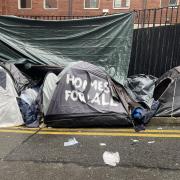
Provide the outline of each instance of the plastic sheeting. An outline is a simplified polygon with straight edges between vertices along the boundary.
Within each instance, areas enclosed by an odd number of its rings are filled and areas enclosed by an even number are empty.
[[[39,126],[38,111],[38,105],[36,101],[37,100],[39,88],[30,88],[23,91],[22,92],[20,96],[19,102],[19,106],[22,114],[23,116],[24,121],[27,127],[37,127]]]
[[[136,102],[143,103],[150,109],[153,103],[153,95],[155,87],[155,81],[158,79],[152,76],[148,75],[139,74],[139,75],[130,76],[125,82],[124,85],[127,91],[130,95]]]
[[[115,79],[120,82],[123,82],[124,78],[127,76],[131,51],[133,31],[133,13],[126,13],[122,14],[119,14],[93,18],[77,20],[51,21],[31,20],[14,17],[0,16],[0,59],[5,59],[11,62],[19,63],[24,57],[27,62],[34,64],[53,65],[63,65],[65,66],[72,62],[79,61],[86,61],[96,65],[101,66]]]

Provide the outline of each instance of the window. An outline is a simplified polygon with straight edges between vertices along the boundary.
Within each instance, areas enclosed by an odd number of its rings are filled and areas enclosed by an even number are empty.
[[[58,0],[44,0],[44,5],[45,9],[57,9],[58,8],[57,1]]]
[[[178,5],[178,0],[169,0],[169,6],[174,6]]]
[[[129,8],[130,6],[130,0],[114,0],[114,4],[113,7],[116,8]]]
[[[180,0],[161,0],[161,7],[175,6],[178,5],[179,1]]]
[[[85,4],[84,8],[90,8],[95,9],[99,8],[99,1],[101,0],[85,0],[84,4]]]
[[[19,0],[19,8],[22,9],[31,9],[32,7],[32,1],[30,0]]]

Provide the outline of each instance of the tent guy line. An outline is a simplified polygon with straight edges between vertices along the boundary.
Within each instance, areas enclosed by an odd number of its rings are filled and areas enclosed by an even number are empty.
[[[92,132],[88,131],[84,132],[63,131],[49,131],[41,129],[38,133],[37,130],[29,130],[7,129],[0,129],[0,133],[9,133],[26,134],[32,134],[36,133],[38,135],[60,135],[83,136],[102,136],[127,137],[146,137],[163,138],[180,138],[180,130],[148,130],[148,133],[142,132],[144,133],[126,132],[121,132],[121,130],[118,131],[120,132],[106,132],[106,130],[103,131],[105,132]],[[154,133],[155,132],[157,133]]]

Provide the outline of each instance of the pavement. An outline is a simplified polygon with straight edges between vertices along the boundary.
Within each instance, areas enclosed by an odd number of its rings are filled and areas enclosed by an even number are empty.
[[[167,180],[179,180],[180,174],[180,157],[179,153],[180,147],[180,126],[172,126],[165,125],[163,126],[149,126],[145,132],[137,133],[131,128],[98,128],[63,129],[45,128],[29,129],[21,127],[17,128],[0,129],[0,179],[3,180],[42,180],[72,180],[83,180],[87,179],[94,180],[104,180],[108,179],[117,180],[137,180],[143,179],[148,180]],[[113,152],[118,152],[120,157],[120,162],[115,167],[104,164],[103,155],[104,151]],[[75,145],[67,147],[64,146],[64,142],[66,142],[71,138],[75,138],[79,143]],[[99,144],[104,143],[104,146]]]
[[[175,126],[180,126],[180,117],[153,117],[149,123],[148,125],[151,126],[158,126],[165,125],[172,126],[170,125]]]

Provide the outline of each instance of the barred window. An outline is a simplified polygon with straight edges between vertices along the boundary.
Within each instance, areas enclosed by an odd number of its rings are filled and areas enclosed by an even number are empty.
[[[99,8],[99,1],[101,0],[85,0],[85,4],[84,2],[85,6],[85,8]]]

